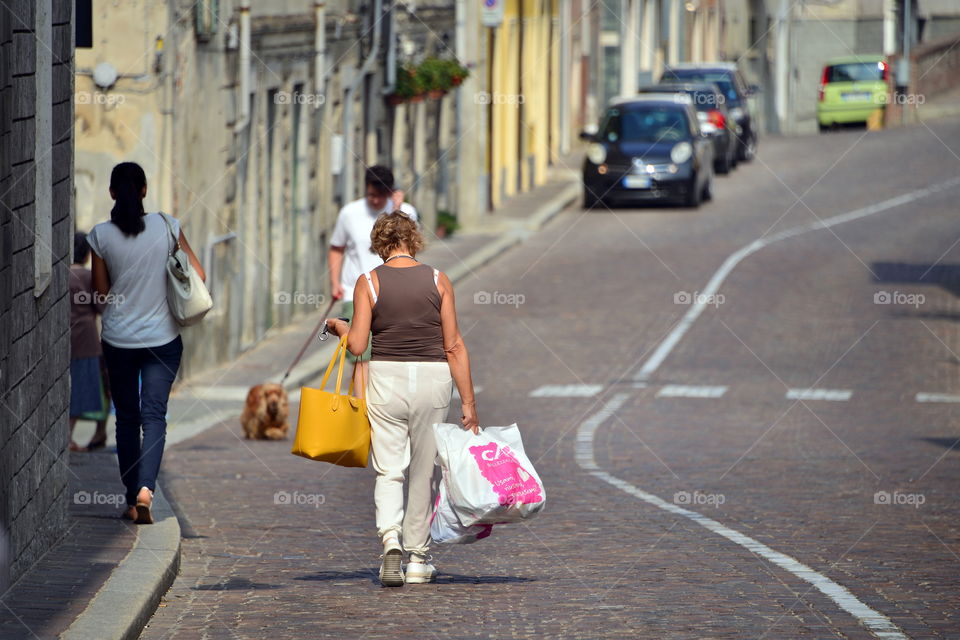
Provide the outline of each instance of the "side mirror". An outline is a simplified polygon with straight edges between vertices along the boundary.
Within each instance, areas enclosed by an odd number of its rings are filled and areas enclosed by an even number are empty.
[[[596,133],[591,132],[587,131],[581,131],[579,135],[579,139],[591,142],[596,142],[597,138]]]

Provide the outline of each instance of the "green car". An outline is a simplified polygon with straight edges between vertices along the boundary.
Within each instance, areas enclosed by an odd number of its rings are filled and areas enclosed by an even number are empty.
[[[825,63],[820,84],[817,111],[818,122],[821,131],[837,124],[866,122],[875,111],[882,109],[887,100],[889,67],[883,55],[863,55],[831,59]]]

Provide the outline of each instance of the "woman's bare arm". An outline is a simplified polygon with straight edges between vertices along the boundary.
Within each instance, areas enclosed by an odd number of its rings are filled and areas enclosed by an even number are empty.
[[[463,412],[462,421],[463,427],[477,433],[479,429],[479,421],[477,416],[475,396],[468,351],[460,333],[457,320],[453,286],[445,274],[441,273],[438,282],[441,298],[441,324],[443,336],[443,345],[451,375],[460,395]]]
[[[372,307],[373,303],[364,275],[360,275],[354,287],[354,315],[350,324],[335,318],[327,319],[327,326],[339,336],[347,335],[347,348],[353,355],[358,356],[362,355],[368,346],[370,330],[372,319]],[[372,278],[376,279],[376,274],[372,274]]]
[[[201,280],[205,282],[206,278],[204,269],[189,244],[181,228],[179,236],[179,243],[182,249],[186,252],[193,267],[197,272]]]
[[[94,252],[91,252],[92,256],[92,281],[93,287],[96,292],[101,298],[105,298],[109,293],[111,286],[112,286],[105,262],[101,257]]]

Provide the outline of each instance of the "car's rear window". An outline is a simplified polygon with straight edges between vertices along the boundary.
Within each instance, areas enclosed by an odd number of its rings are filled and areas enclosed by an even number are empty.
[[[698,69],[674,69],[666,73],[664,77],[680,80],[691,80],[703,82],[708,82],[717,84],[726,99],[727,104],[731,106],[739,106],[741,102],[740,96],[737,91],[730,74],[726,72],[716,71],[706,71]]]
[[[845,82],[868,82],[881,81],[883,78],[883,63],[877,62],[854,62],[828,66],[826,75],[828,83]]]
[[[690,137],[690,126],[683,108],[663,105],[636,105],[630,106],[613,107],[607,111],[601,137],[605,142],[651,142],[683,140]]]

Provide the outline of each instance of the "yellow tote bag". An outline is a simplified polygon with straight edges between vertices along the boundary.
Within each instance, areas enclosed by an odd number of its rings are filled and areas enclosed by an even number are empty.
[[[346,352],[346,335],[340,341],[323,377],[320,390],[302,386],[296,434],[292,450],[293,454],[315,460],[323,461],[347,467],[367,467],[371,433],[365,399],[353,396],[353,381],[351,380],[347,396],[340,393]],[[339,360],[335,393],[324,390],[336,361]]]

